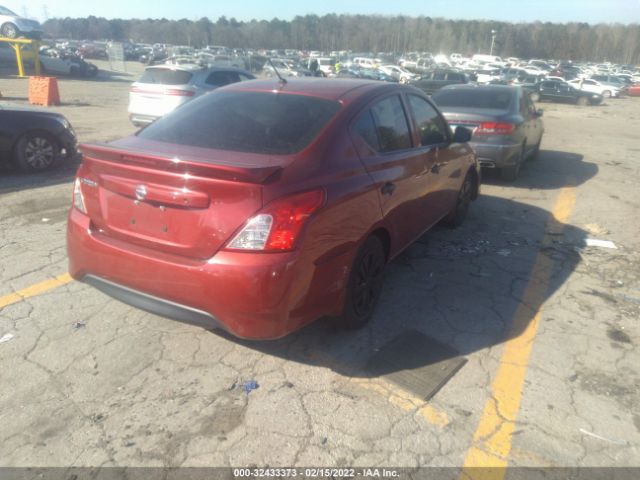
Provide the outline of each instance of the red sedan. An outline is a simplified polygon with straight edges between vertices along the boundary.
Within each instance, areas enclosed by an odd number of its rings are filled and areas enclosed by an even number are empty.
[[[627,94],[630,96],[640,96],[640,83],[636,83],[636,84],[629,85],[627,88]]]
[[[360,327],[371,317],[382,289],[384,265],[441,219],[454,226],[463,221],[471,200],[478,196],[480,178],[478,162],[467,142],[471,132],[459,127],[454,135],[437,109],[421,91],[409,86],[357,80],[291,79],[241,82],[218,90],[188,104],[131,136],[105,145],[82,145],[83,161],[78,171],[68,225],[68,250],[71,275],[139,308],[210,329],[222,328],[241,338],[265,339],[281,337],[322,316],[340,316],[345,327]]]

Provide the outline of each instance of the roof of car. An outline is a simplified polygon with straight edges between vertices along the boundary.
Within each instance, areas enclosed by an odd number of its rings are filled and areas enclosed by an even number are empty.
[[[362,94],[376,90],[381,90],[395,87],[400,89],[399,84],[383,82],[372,80],[365,80],[346,78],[334,78],[330,79],[319,77],[295,78],[287,77],[285,84],[277,79],[256,80],[248,82],[241,82],[232,84],[225,87],[225,90],[279,92],[293,94],[298,94],[312,96],[336,101],[342,99],[348,94],[356,92]]]

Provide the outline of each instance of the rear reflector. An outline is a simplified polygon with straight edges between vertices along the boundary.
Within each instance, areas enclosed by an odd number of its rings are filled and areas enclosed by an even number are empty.
[[[252,218],[248,220],[242,229],[229,243],[226,249],[231,250],[262,251],[267,252],[281,252],[293,250],[303,228],[310,216],[324,204],[325,195],[323,190],[315,190],[293,195],[273,201]]]
[[[73,203],[76,209],[85,214],[87,213],[81,188],[81,179],[78,177],[76,177],[74,186],[73,197]]]
[[[473,134],[483,134],[487,135],[494,134],[503,135],[512,133],[515,129],[515,125],[510,123],[490,122],[481,122]]]

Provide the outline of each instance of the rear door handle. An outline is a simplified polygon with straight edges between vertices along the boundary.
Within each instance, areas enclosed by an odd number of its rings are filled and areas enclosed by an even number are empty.
[[[390,182],[386,182],[381,188],[381,193],[384,195],[392,195],[396,188],[395,184]]]

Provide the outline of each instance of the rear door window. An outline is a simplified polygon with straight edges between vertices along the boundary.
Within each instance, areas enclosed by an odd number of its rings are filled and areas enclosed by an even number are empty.
[[[145,70],[138,83],[170,85],[181,85],[188,84],[193,76],[192,73],[182,70],[175,70],[167,68],[154,68]]]
[[[409,95],[408,100],[415,119],[422,146],[435,145],[443,143],[447,141],[447,128],[446,124],[435,109],[424,99],[415,95]]]
[[[238,72],[230,71],[217,71],[210,74],[205,81],[206,84],[211,86],[220,87],[230,84],[235,83],[243,81]]]
[[[406,115],[399,96],[395,95],[378,102],[370,108],[375,124],[380,149],[379,151],[384,153],[411,148],[412,147],[409,127]]]

